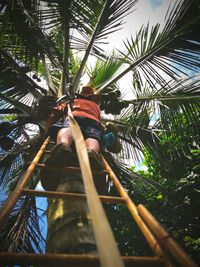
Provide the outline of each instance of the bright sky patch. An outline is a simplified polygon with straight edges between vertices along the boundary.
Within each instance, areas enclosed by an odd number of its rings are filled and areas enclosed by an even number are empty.
[[[163,1],[164,0],[149,0],[150,6],[153,8],[151,9],[155,9],[162,5]]]

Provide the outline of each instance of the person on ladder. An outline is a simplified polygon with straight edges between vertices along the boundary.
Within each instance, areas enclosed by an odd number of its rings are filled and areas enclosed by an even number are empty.
[[[99,94],[95,94],[95,89],[88,85],[88,86],[83,86],[80,93],[75,95],[75,98],[70,103],[71,111],[81,130],[85,141],[92,170],[99,170],[103,169],[103,165],[99,157],[99,153],[102,139],[104,144],[104,148],[108,146],[112,147],[115,143],[116,135],[108,129],[103,136],[104,126],[102,125],[99,106],[101,97]],[[77,166],[78,160],[75,153],[73,153],[73,138],[69,123],[68,112],[68,107],[66,101],[54,107],[47,124],[47,132],[50,136],[52,140],[56,142],[56,145],[45,163],[46,165],[59,167],[66,166]],[[41,182],[44,188],[48,190],[50,179],[55,177],[55,172],[49,171],[48,169],[44,169],[40,172]]]

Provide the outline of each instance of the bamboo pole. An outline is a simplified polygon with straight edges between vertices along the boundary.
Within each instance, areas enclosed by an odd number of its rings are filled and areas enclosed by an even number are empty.
[[[13,253],[0,253],[0,260],[2,264],[22,264],[23,266],[28,264],[36,266],[37,265],[42,264],[42,266],[59,266],[75,267],[73,266],[80,267],[99,267],[100,265],[99,261],[99,257],[95,255],[79,255],[69,254],[71,255],[65,254],[37,254],[29,253],[25,254]],[[135,266],[142,267],[164,267],[164,261],[157,257],[143,257],[129,256],[127,257],[123,256],[122,258],[124,262],[126,267],[131,267]]]
[[[179,263],[184,267],[198,267],[196,263],[191,259],[175,241],[169,234],[160,224],[155,218],[142,204],[138,205],[138,210],[141,216],[152,231],[162,245],[167,248],[176,260]]]
[[[57,192],[50,191],[46,191],[32,190],[28,190],[24,189],[22,192],[23,195],[37,196],[44,197],[63,198],[61,199],[74,198],[86,198],[86,195],[84,194],[77,193],[61,192],[55,191]],[[124,199],[120,197],[115,197],[99,195],[99,199],[103,202],[118,203],[124,203]]]
[[[38,163],[43,154],[43,152],[47,145],[50,139],[51,138],[47,137],[31,164],[25,173],[21,178],[18,183],[15,189],[8,198],[4,205],[2,207],[0,211],[0,230],[2,226],[3,227],[12,209],[16,203],[26,185],[27,185],[30,179],[30,178],[34,171],[37,163]]]
[[[161,248],[156,240],[139,215],[136,206],[126,192],[116,176],[112,170],[103,156],[101,154],[101,158],[106,170],[107,171],[115,186],[120,196],[124,199],[129,210],[132,216],[136,222],[150,246],[154,254],[161,257],[165,256]]]

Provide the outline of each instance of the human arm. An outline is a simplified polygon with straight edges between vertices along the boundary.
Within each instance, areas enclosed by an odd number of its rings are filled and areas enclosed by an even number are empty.
[[[62,103],[54,107],[51,114],[48,118],[47,123],[45,129],[45,133],[48,133],[49,128],[57,121],[63,116],[67,116],[68,112],[68,107],[66,102]]]

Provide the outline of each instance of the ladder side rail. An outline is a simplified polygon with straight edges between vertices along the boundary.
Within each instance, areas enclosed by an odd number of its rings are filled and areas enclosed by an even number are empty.
[[[101,158],[106,170],[109,174],[109,176],[112,180],[119,194],[124,200],[126,204],[126,205],[130,212],[133,218],[142,232],[147,241],[151,248],[154,254],[161,257],[164,257],[164,254],[160,246],[147,226],[139,215],[137,209],[136,205],[133,202],[129,196],[126,192],[116,176],[103,156],[101,154]]]
[[[121,257],[116,243],[110,226],[107,219],[103,208],[98,196],[94,183],[90,166],[86,145],[82,134],[79,126],[74,118],[72,114],[69,114],[70,121],[70,125],[77,152],[78,157],[84,184],[90,214],[95,236],[99,255],[101,264],[101,266],[106,267],[114,266],[117,267],[123,267],[124,265]]]
[[[21,195],[23,190],[28,183],[35,169],[36,165],[39,161],[41,158],[43,154],[43,152],[49,142],[50,138],[51,137],[47,137],[43,144],[25,173],[21,178],[18,183],[15,189],[8,198],[2,207],[0,211],[0,229],[3,227],[10,213],[17,201]]]
[[[171,253],[178,263],[185,267],[198,267],[197,265],[186,253],[176,242],[170,235],[161,225],[151,213],[141,204],[139,204],[137,210],[138,208],[139,213],[146,223],[153,233],[158,239],[161,244]]]

